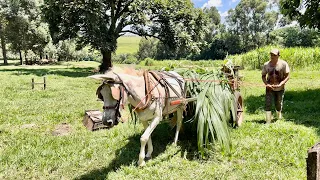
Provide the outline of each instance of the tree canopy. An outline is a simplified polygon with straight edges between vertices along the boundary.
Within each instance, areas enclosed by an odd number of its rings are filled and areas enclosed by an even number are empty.
[[[281,9],[281,13],[288,16],[292,19],[296,20],[303,26],[307,26],[307,27],[320,29],[320,0],[282,0],[280,1]]]
[[[7,41],[10,43],[10,49],[15,52],[19,52],[20,56],[20,64],[22,64],[22,60],[21,53],[22,50],[26,51],[31,50],[35,52],[41,56],[43,50],[46,45],[49,41],[50,37],[48,33],[48,28],[46,24],[41,22],[41,11],[40,6],[44,3],[40,0],[4,0],[0,2],[0,25],[2,28],[0,35],[2,35],[2,42]],[[5,47],[3,44],[2,49],[6,52]]]
[[[201,42],[207,20],[202,11],[194,8],[190,0],[161,1],[157,0],[115,0],[83,1],[46,0],[43,10],[44,16],[48,23],[52,37],[55,42],[65,39],[76,38],[79,46],[90,45],[101,52],[103,57],[103,61],[100,70],[103,71],[112,66],[111,59],[112,52],[115,52],[117,45],[117,39],[121,36],[127,33],[132,33],[141,36],[153,37],[157,38],[170,47],[183,49],[186,51],[197,51],[201,45]]]

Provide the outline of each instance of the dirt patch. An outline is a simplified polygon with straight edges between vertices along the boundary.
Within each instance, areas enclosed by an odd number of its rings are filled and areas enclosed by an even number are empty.
[[[32,123],[33,124],[25,124],[21,126],[21,129],[31,129],[36,127],[36,124]]]
[[[52,133],[52,135],[57,136],[65,136],[70,134],[72,130],[71,126],[70,125],[66,123],[62,123],[62,124],[57,125],[55,129]]]

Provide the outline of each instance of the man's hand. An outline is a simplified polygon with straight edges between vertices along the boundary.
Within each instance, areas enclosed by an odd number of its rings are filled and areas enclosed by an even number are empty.
[[[282,83],[281,83],[277,85],[272,85],[273,88],[278,88],[282,86]]]
[[[267,89],[273,89],[274,87],[274,85],[266,84],[265,87],[266,85]]]

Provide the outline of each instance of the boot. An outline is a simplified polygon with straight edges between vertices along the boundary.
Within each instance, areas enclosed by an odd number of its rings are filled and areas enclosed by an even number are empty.
[[[280,111],[275,112],[277,113],[277,117],[278,119],[282,119],[282,112]]]
[[[267,124],[271,123],[272,118],[272,114],[271,111],[266,111],[266,124]]]

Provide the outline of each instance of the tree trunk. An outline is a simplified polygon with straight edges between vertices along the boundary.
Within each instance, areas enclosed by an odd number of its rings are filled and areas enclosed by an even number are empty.
[[[25,65],[28,65],[27,53],[26,49],[24,52],[25,58]]]
[[[0,23],[0,37],[1,41],[2,53],[4,61],[4,65],[8,65],[7,56],[6,51],[7,53],[6,49],[6,46],[4,34],[2,32],[2,27]]]
[[[99,72],[102,73],[103,73],[111,67],[112,67],[111,57],[112,53],[110,50],[106,50],[108,51],[103,51],[101,52],[103,57],[101,65],[98,67],[100,68]]]
[[[23,63],[23,62],[21,50],[19,50],[20,64],[21,66]]]

